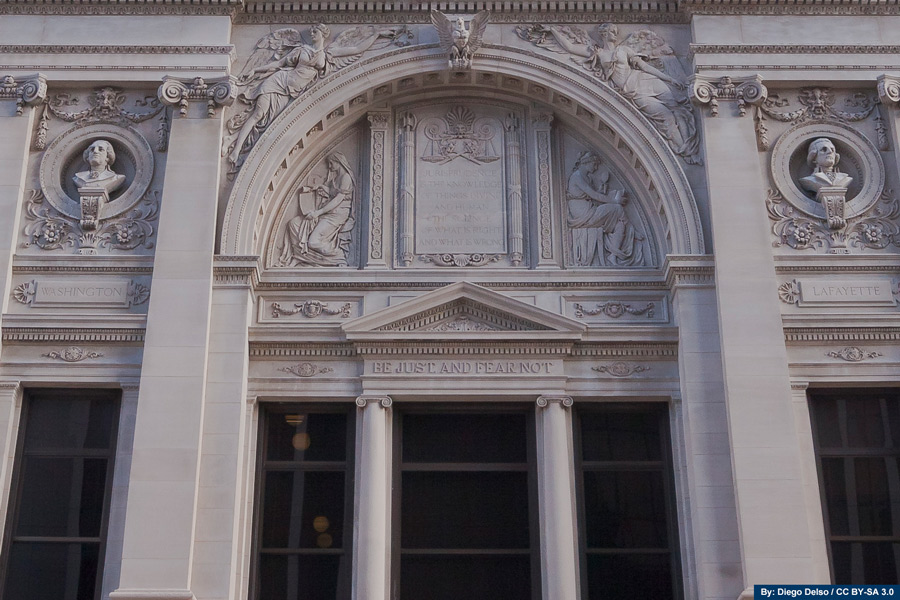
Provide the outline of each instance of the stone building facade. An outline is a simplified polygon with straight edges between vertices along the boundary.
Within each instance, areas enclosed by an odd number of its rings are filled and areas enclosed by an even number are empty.
[[[0,6],[0,499],[2,598],[150,600],[481,598],[558,600],[647,597],[717,600],[751,597],[753,583],[897,582],[900,562],[900,394],[900,312],[900,6],[883,0],[596,0],[584,2],[282,2],[275,0],[3,0]]]

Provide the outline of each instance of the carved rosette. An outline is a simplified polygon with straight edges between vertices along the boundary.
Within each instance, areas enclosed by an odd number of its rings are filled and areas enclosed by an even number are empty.
[[[45,357],[71,363],[85,361],[83,360],[101,358],[105,354],[94,351],[89,351],[77,346],[71,346],[59,351],[52,351],[41,355]]]

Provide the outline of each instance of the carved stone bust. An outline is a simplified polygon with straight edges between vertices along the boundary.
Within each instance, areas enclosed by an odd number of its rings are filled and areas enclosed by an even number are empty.
[[[840,160],[840,156],[836,151],[834,143],[828,138],[819,138],[810,143],[807,156],[807,163],[814,171],[809,175],[798,180],[803,189],[817,194],[823,188],[838,188],[847,189],[853,181],[852,177],[835,169]]]
[[[91,169],[77,173],[72,177],[76,187],[80,189],[84,188],[101,189],[110,194],[121,186],[125,181],[125,175],[118,174],[110,168],[116,158],[115,151],[111,143],[104,139],[99,139],[92,142],[83,153],[83,159]]]

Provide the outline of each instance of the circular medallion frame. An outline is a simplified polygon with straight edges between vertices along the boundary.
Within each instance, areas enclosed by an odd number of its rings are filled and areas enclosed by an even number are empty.
[[[48,202],[62,214],[75,219],[81,219],[80,201],[71,197],[70,190],[75,185],[68,181],[77,169],[74,165],[83,165],[82,154],[91,143],[99,139],[105,139],[111,142],[116,152],[115,170],[126,175],[127,179],[123,191],[102,206],[99,216],[101,220],[117,216],[132,208],[143,198],[149,187],[154,173],[154,154],[147,140],[134,128],[105,123],[96,123],[72,128],[56,138],[47,148],[41,160],[39,171],[40,188]]]
[[[848,191],[845,212],[847,219],[867,212],[881,197],[885,183],[885,168],[879,152],[873,143],[867,138],[848,126],[838,123],[811,122],[798,125],[783,134],[773,148],[771,163],[771,173],[776,186],[786,201],[805,214],[825,221],[827,217],[823,205],[800,187],[799,179],[810,174],[806,160],[809,144],[817,138],[828,138],[834,143],[841,159],[835,168],[852,176],[855,180]]]

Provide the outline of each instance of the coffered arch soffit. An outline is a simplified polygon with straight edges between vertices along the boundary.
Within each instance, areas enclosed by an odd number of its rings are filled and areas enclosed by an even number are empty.
[[[469,96],[489,92],[493,97],[525,99],[554,113],[556,120],[576,128],[600,149],[615,149],[618,161],[629,161],[637,188],[646,191],[645,208],[664,247],[663,253],[702,254],[704,246],[700,221],[694,196],[678,161],[663,138],[639,111],[608,87],[570,65],[526,51],[498,46],[482,48],[471,72],[447,73],[446,58],[435,46],[407,47],[359,62],[316,84],[281,113],[260,137],[237,174],[225,208],[219,252],[228,255],[260,255],[279,204],[295,183],[297,174],[303,171],[367,112],[390,109],[392,105],[403,103],[427,93],[436,98],[462,92]]]

